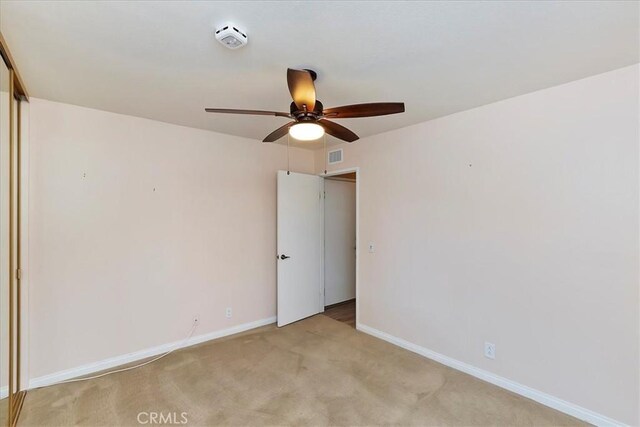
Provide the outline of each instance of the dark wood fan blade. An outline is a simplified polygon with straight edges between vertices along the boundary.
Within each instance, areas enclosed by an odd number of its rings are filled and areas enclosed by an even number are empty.
[[[313,111],[316,103],[316,94],[312,76],[309,71],[303,70],[287,69],[287,81],[289,90],[294,102],[300,111],[304,110],[303,105],[306,105],[307,111]]]
[[[273,142],[279,139],[287,134],[289,129],[295,122],[291,122],[282,126],[271,133],[263,139],[263,142]]]
[[[373,103],[350,105],[326,109],[322,112],[326,116],[333,119],[346,118],[353,118],[377,116],[401,113],[405,111],[404,103],[398,102],[391,103]]]
[[[318,123],[323,126],[326,132],[331,135],[347,142],[352,142],[358,140],[359,138],[355,133],[343,126],[325,119],[320,119],[322,120],[318,120]]]
[[[206,112],[215,113],[245,114],[248,115],[264,115],[271,116],[286,117],[291,118],[291,114],[283,112],[278,112],[259,110],[253,110],[231,109],[205,108],[205,109]]]

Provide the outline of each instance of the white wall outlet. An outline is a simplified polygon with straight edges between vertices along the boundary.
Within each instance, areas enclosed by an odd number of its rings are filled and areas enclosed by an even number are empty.
[[[375,246],[373,242],[369,242],[368,247],[368,252],[371,253],[375,253]]]
[[[232,309],[231,307],[227,307],[225,311],[225,314],[226,318],[231,318],[232,316]]]
[[[496,348],[495,344],[489,342],[485,342],[484,345],[484,356],[490,359],[495,359],[496,355]]]

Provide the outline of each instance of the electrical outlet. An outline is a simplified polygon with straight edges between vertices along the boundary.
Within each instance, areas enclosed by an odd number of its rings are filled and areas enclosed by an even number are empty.
[[[371,253],[375,253],[375,246],[373,242],[369,242],[368,247],[368,252]]]
[[[231,307],[227,307],[225,311],[225,315],[227,318],[231,318],[232,316],[232,309]]]
[[[496,348],[495,344],[489,342],[485,342],[484,345],[484,356],[490,359],[495,359],[496,355]]]

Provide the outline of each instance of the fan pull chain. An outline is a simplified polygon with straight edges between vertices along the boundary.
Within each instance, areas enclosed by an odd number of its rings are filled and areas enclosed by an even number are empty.
[[[290,175],[290,157],[289,152],[290,140],[290,136],[287,132],[287,175]]]
[[[326,176],[327,172],[327,161],[328,163],[326,144],[326,132],[323,136],[324,154],[325,164],[324,173]]]

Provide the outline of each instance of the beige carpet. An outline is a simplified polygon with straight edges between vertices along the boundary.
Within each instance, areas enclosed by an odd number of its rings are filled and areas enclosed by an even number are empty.
[[[8,415],[8,398],[5,398],[0,400],[0,425],[5,426],[3,425],[7,425],[9,413]]]
[[[189,426],[235,425],[240,426],[267,425],[466,425],[578,425],[579,421],[529,400],[357,331],[322,314],[279,329],[269,326],[185,349],[139,369],[84,382],[65,384],[29,391],[19,422],[20,426],[55,426],[78,425],[139,426],[137,419],[139,412],[160,412],[166,417],[176,412],[176,421],[182,421],[181,414],[185,411]],[[149,421],[143,413],[141,421]]]

